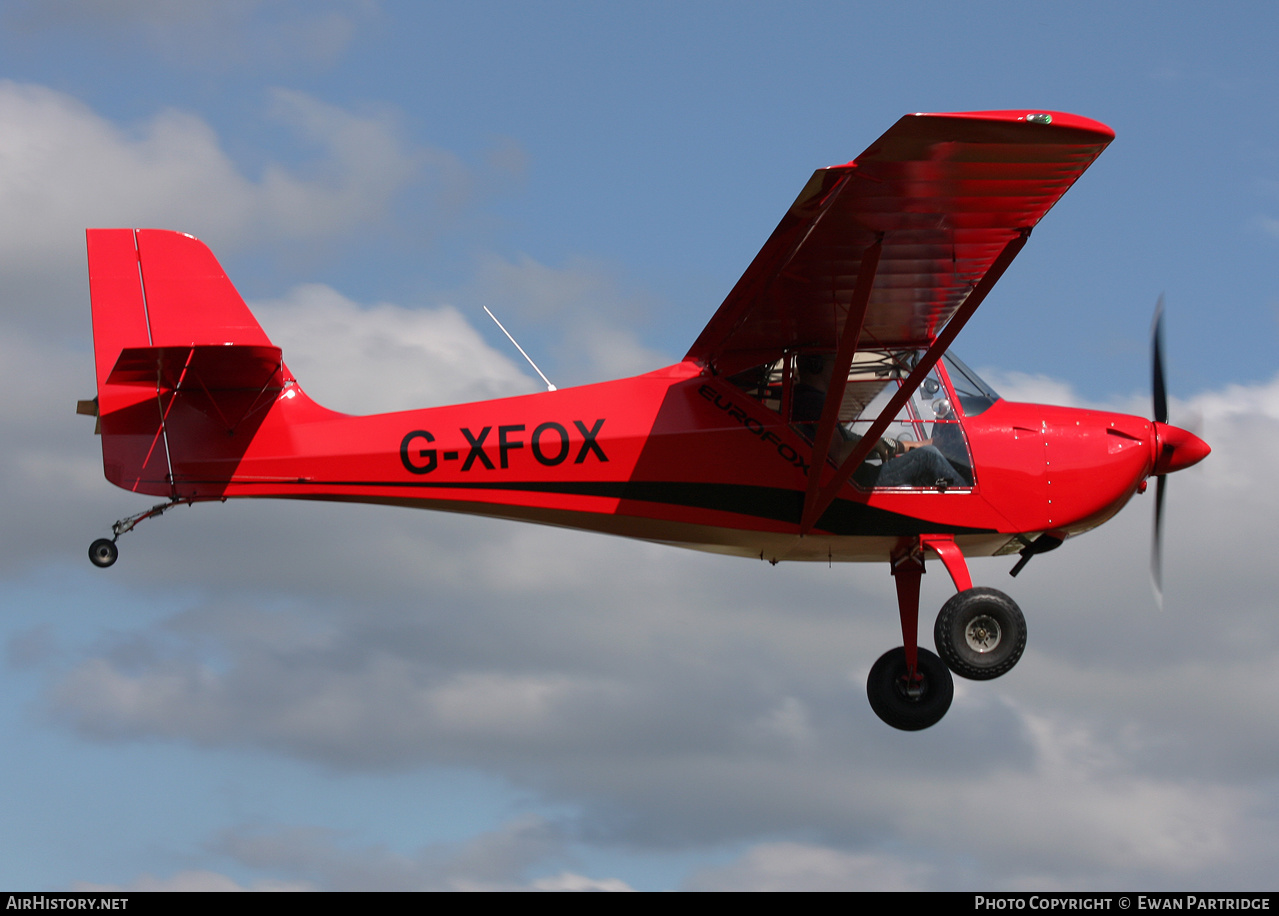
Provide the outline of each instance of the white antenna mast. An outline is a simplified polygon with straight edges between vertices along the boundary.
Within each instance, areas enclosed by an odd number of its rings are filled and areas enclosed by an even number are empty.
[[[497,325],[547,385],[548,391],[553,391],[557,390],[555,385],[551,383],[548,379],[510,333],[490,310],[487,306],[483,306],[484,310]]]

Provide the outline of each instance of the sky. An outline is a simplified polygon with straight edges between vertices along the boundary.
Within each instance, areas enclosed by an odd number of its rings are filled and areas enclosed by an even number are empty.
[[[1272,889],[1279,827],[1279,567],[1270,560],[1279,485],[1269,461],[1279,450],[1279,67],[1274,4],[1104,3],[538,2],[11,0],[0,5],[0,791],[0,886],[15,889],[1141,889]],[[1005,397],[1150,413],[1149,327],[1156,299],[1165,295],[1172,420],[1200,429],[1213,455],[1169,480],[1163,610],[1156,608],[1147,577],[1152,499],[1140,496],[1114,520],[1007,578],[1008,559],[974,560],[974,582],[1009,591],[1028,617],[1029,647],[1015,671],[991,683],[959,682],[948,717],[924,733],[896,733],[866,706],[865,673],[901,637],[887,565],[762,564],[570,531],[404,509],[262,501],[180,508],[129,533],[111,570],[89,566],[87,544],[151,502],[107,484],[91,422],[72,408],[95,393],[83,229],[141,225],[190,232],[210,245],[311,397],[332,408],[367,413],[538,391],[541,384],[481,309],[489,305],[559,387],[626,376],[678,361],[816,168],[849,161],[904,113],[1026,107],[1074,112],[1110,124],[1118,139],[1050,213],[955,346]],[[923,581],[922,630],[954,589],[935,563]]]

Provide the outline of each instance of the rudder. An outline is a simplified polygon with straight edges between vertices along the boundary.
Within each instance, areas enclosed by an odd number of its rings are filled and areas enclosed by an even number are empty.
[[[208,247],[190,235],[162,230],[92,229],[86,233],[100,424],[106,478],[127,490],[176,498],[216,497],[225,486],[276,395],[290,380],[276,348],[257,322]]]

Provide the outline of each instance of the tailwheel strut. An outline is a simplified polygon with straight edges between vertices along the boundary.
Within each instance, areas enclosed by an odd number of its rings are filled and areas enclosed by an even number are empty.
[[[118,558],[118,549],[116,542],[120,536],[132,530],[142,521],[161,515],[169,509],[182,504],[193,505],[197,500],[188,498],[184,499],[174,497],[166,502],[155,505],[149,509],[116,521],[111,526],[113,536],[109,539],[101,537],[92,543],[88,552],[91,562],[100,569],[112,566]]]
[[[950,671],[938,656],[918,646],[918,614],[920,578],[924,570],[922,554],[917,543],[913,549],[892,561],[892,572],[896,583],[903,644],[880,657],[872,667],[867,683],[868,699],[873,710],[883,721],[895,728],[912,731],[930,727],[943,717],[951,705],[954,688]]]

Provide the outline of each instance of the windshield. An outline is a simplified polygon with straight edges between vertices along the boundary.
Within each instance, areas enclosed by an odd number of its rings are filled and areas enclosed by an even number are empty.
[[[975,417],[987,409],[1000,399],[999,395],[955,355],[948,352],[942,357],[954,391],[960,403],[963,413],[967,417]]]

